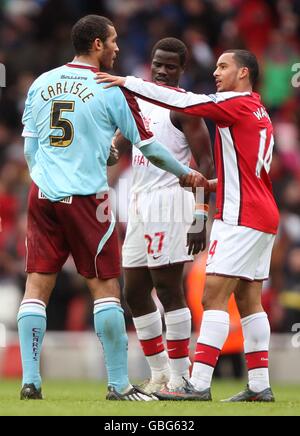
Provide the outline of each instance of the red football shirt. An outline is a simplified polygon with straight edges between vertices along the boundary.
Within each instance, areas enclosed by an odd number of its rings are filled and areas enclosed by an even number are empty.
[[[199,95],[176,89],[170,89],[163,86],[159,86],[132,77],[128,77],[125,84],[126,88],[132,91],[140,97],[173,110],[181,111],[190,114],[209,118],[216,122],[217,128],[215,147],[216,168],[218,180],[217,191],[217,212],[215,218],[220,219],[229,224],[249,227],[266,233],[277,234],[279,222],[279,212],[273,196],[271,180],[268,175],[270,168],[274,143],[272,123],[268,114],[262,103],[258,94],[247,92],[242,93],[232,92],[223,92],[211,95]]]

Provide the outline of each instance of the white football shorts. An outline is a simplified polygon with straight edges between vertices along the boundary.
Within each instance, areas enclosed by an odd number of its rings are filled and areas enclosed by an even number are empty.
[[[193,256],[188,255],[187,238],[187,234],[193,221],[193,217],[195,202],[193,194],[184,190],[179,185],[172,187],[153,191],[134,194],[132,196],[129,208],[129,215],[126,236],[122,251],[123,263],[123,268],[137,268],[141,267],[158,268],[171,264],[193,261]]]
[[[209,275],[219,275],[231,277],[235,277],[252,281],[256,280],[258,281],[267,280],[269,276],[271,258],[272,250],[276,236],[258,231],[248,227],[229,225],[220,220],[215,220],[212,227],[206,272]]]

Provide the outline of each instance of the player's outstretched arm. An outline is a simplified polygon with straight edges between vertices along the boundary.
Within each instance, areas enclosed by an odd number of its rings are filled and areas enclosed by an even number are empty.
[[[125,77],[119,76],[115,76],[102,72],[98,72],[95,76],[96,83],[107,83],[105,89],[115,86],[124,87],[138,96],[143,99],[152,101],[153,103],[164,106],[172,110],[182,111],[191,106],[211,102],[211,97],[204,95],[191,93],[179,88],[171,88],[144,81],[143,79],[130,76]]]
[[[153,83],[148,82],[136,77],[130,76],[125,77],[115,76],[99,72],[95,78],[98,83],[109,83],[105,87],[119,86],[123,87],[134,95],[152,103],[178,112],[182,112],[191,115],[205,117],[209,118],[218,123],[222,123],[229,126],[236,121],[239,111],[238,109],[243,100],[241,98],[250,95],[250,92],[223,92],[209,95],[192,93],[178,88],[171,88]],[[233,111],[233,98],[236,98]]]
[[[172,155],[167,148],[157,141],[155,141],[140,147],[140,150],[147,159],[154,165],[179,177],[185,175],[189,176],[188,180],[191,187],[195,188],[201,186],[208,190],[208,183],[206,178],[202,174],[197,172],[182,164],[176,159]]]
[[[147,130],[143,121],[138,104],[134,96],[129,92],[123,89],[116,88],[104,91],[107,110],[113,124],[118,127],[125,138],[126,138],[140,150],[149,161],[160,168],[173,174],[179,178],[181,176],[185,174],[191,174],[189,181],[194,186],[201,186],[207,187],[207,180],[202,174],[194,172],[188,167],[179,162],[170,152],[165,146],[157,141],[149,130]]]
[[[110,88],[114,86],[118,86],[123,87],[125,83],[126,79],[126,77],[119,76],[115,76],[107,73],[101,72],[97,72],[99,73],[96,73],[95,79],[97,83],[107,83],[107,85],[103,88],[107,89]]]

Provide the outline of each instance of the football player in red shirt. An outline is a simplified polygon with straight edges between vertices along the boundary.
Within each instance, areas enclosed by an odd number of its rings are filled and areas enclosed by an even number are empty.
[[[269,174],[274,143],[271,120],[258,95],[252,91],[259,74],[257,59],[251,52],[244,50],[228,50],[222,54],[218,60],[214,76],[216,81],[217,93],[212,95],[200,95],[176,89],[169,89],[131,77],[124,78],[109,76],[102,74],[99,80],[112,82],[109,86],[115,85],[124,86],[138,96],[159,105],[188,114],[209,118],[215,121],[217,127],[215,147],[215,156],[218,181],[216,188],[217,196],[217,209],[212,231],[206,272],[207,276],[203,300],[204,314],[196,349],[192,378],[180,389],[175,391],[165,390],[156,395],[163,400],[191,400],[208,401],[212,399],[210,389],[213,372],[229,331],[228,301],[233,291],[241,315],[249,380],[246,390],[225,401],[258,401],[269,402],[275,400],[269,383],[268,356],[270,336],[270,325],[261,303],[262,283],[268,278],[272,250],[279,223],[279,212],[273,196]],[[181,178],[184,186],[190,186],[189,176]]]

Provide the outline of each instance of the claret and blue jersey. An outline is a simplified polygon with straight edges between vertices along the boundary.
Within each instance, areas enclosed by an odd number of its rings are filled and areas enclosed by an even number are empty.
[[[116,88],[105,89],[94,80],[95,73],[97,69],[91,66],[71,63],[43,74],[34,82],[29,91],[23,118],[24,129],[23,137],[35,139],[36,146],[24,151],[31,163],[30,167],[32,179],[50,201],[58,201],[70,195],[90,195],[108,190],[107,177],[107,160],[109,156],[112,137],[118,127],[124,136],[139,147],[154,141],[152,133],[146,130],[139,112],[138,106],[134,98],[127,91]]]

